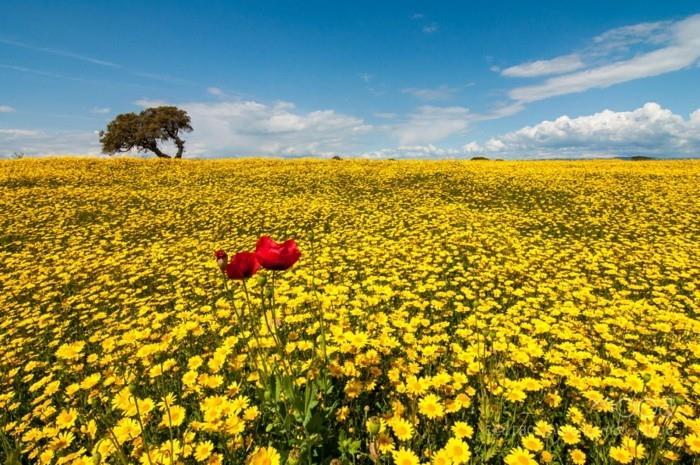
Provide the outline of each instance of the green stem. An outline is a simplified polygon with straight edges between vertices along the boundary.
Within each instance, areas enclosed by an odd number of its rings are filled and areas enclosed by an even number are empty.
[[[256,318],[251,318],[251,331],[256,341],[259,356],[264,373],[264,385],[268,385],[269,373],[269,368],[266,360],[263,354],[263,348],[260,336],[257,329],[257,325],[259,322],[259,316],[256,322]],[[248,310],[251,317],[255,316],[251,302],[250,295],[245,280],[242,280],[242,283],[246,299]]]

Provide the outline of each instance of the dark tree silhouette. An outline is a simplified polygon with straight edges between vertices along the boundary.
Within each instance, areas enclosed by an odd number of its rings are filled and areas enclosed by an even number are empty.
[[[159,142],[173,141],[177,148],[177,152],[174,158],[181,158],[184,150],[185,141],[180,138],[180,132],[191,132],[190,118],[185,111],[173,106],[161,106],[144,110],[140,113],[126,113],[118,115],[109,123],[105,131],[100,131],[100,140],[103,152],[110,154],[129,151],[133,149],[140,151],[150,151],[161,158],[171,158],[171,156],[161,151],[158,146]]]

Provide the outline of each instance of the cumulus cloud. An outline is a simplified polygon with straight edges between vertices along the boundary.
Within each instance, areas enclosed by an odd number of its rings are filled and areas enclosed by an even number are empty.
[[[7,105],[0,105],[0,113],[10,113],[15,111],[16,110],[12,107]]]
[[[429,106],[422,106],[404,122],[395,126],[393,131],[398,138],[400,144],[406,146],[427,144],[439,141],[452,135],[464,132],[474,118],[467,108],[458,106],[445,107]]]
[[[552,121],[543,121],[537,125],[525,127],[498,137],[492,138],[483,143],[471,142],[463,147],[465,154],[490,153],[516,157],[529,156],[603,156],[643,154],[647,155],[668,156],[696,155],[700,154],[700,109],[695,111],[687,118],[678,115],[656,103],[650,102],[635,110],[618,112],[610,110],[605,110],[591,115],[576,117],[562,116]]]
[[[500,71],[501,75],[508,77],[533,77],[558,74],[574,71],[585,66],[579,54],[571,54],[562,56],[549,60],[540,60],[528,62],[506,68]]]
[[[378,150],[366,152],[359,154],[359,158],[374,159],[386,159],[390,158],[403,159],[430,159],[439,158],[444,159],[453,158],[457,158],[463,155],[463,150],[451,148],[442,148],[428,143],[428,145],[400,146],[393,148],[386,148]]]
[[[88,155],[100,153],[99,136],[95,131],[50,131],[31,129],[0,129],[0,156],[9,156],[15,152],[19,152],[29,155],[43,155],[41,156],[75,154]]]
[[[215,103],[203,102],[195,102],[178,105],[187,111],[192,120],[192,125],[195,129],[188,137],[186,149],[188,154],[217,156],[230,155],[321,155],[352,149],[360,136],[371,131],[373,126],[365,123],[363,119],[329,110],[319,110],[308,112],[299,112],[293,103],[285,102],[269,104],[252,101],[224,101]],[[141,100],[136,103],[144,107],[157,106],[164,102]]]
[[[521,102],[532,102],[556,96],[581,92],[594,88],[603,88],[629,81],[663,74],[684,69],[696,63],[700,58],[700,15],[695,15],[676,22],[645,23],[612,30],[597,37],[589,52],[592,56],[609,54],[611,50],[619,50],[641,42],[657,46],[652,50],[640,53],[628,58],[601,64],[589,68],[550,78],[539,84],[514,88],[508,93],[512,99]]]
[[[215,87],[208,87],[207,89],[207,93],[214,96],[220,97],[225,95],[225,93],[221,88]]]

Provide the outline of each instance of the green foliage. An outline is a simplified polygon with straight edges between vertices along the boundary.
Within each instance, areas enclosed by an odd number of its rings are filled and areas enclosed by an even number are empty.
[[[185,111],[173,106],[162,106],[147,109],[138,114],[134,113],[126,113],[118,115],[108,125],[106,131],[100,132],[100,140],[103,152],[110,154],[121,152],[127,152],[134,149],[141,151],[150,151],[162,158],[172,158],[159,149],[158,144],[164,142],[173,141],[178,150],[174,158],[181,158],[184,150],[184,142],[179,135],[180,131],[188,132],[192,131],[189,117]]]

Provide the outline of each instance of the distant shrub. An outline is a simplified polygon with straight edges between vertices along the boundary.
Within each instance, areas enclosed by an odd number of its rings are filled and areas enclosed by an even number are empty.
[[[489,160],[489,158],[482,156],[474,156],[476,157],[472,157],[471,160],[474,161]]]

